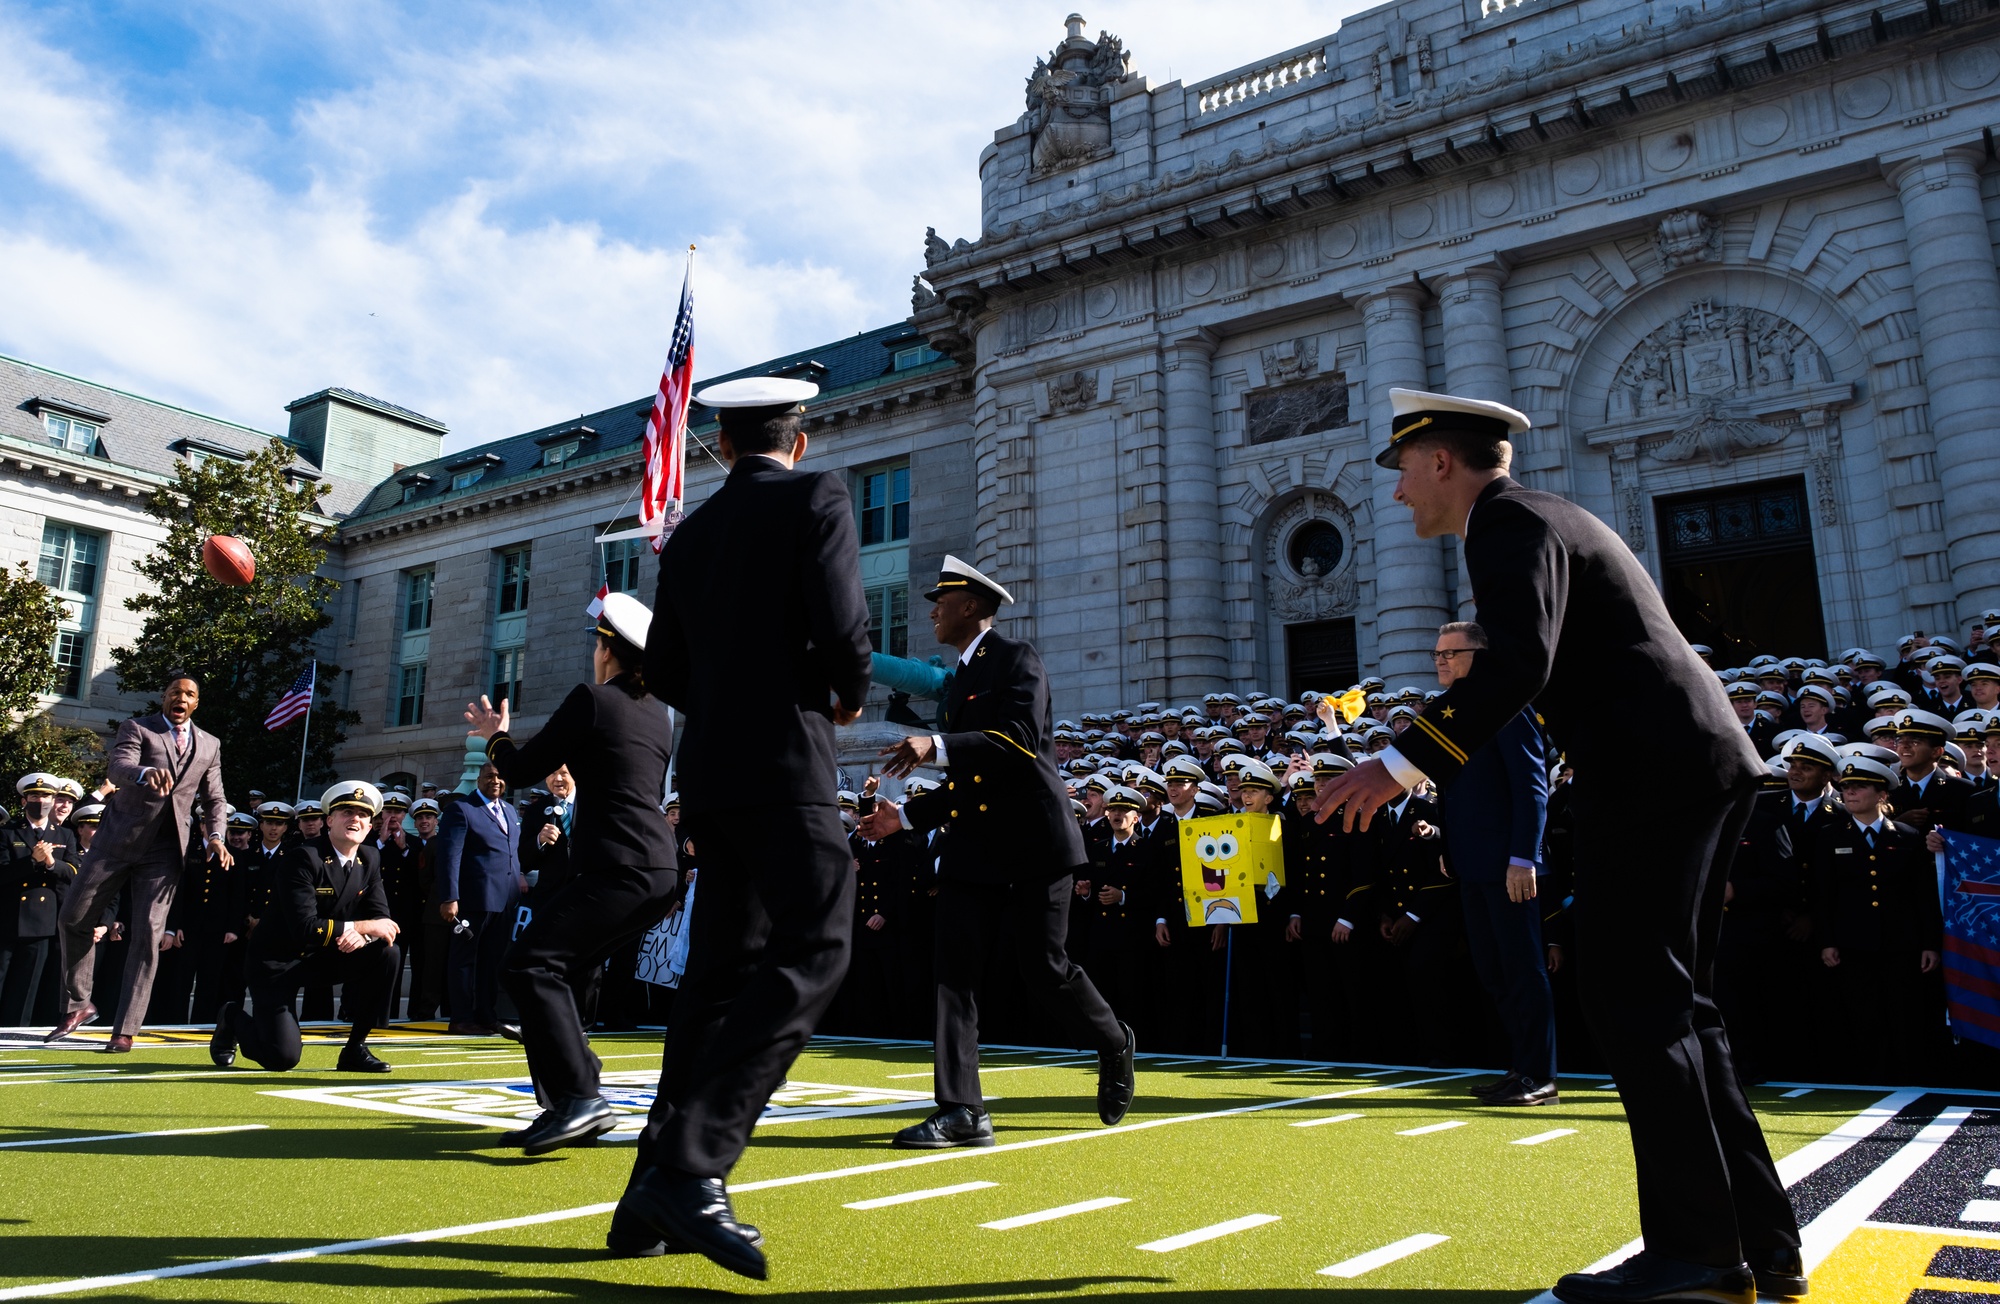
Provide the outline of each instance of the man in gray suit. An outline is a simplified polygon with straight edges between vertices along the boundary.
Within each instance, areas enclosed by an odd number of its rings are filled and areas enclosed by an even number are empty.
[[[93,927],[123,887],[130,887],[133,928],[108,1052],[128,1052],[148,1008],[163,933],[186,851],[186,835],[199,799],[209,856],[227,870],[234,863],[225,841],[225,800],[218,738],[194,726],[191,719],[199,701],[199,685],[191,674],[176,670],[168,674],[160,712],[124,721],[109,751],[107,777],[116,790],[107,797],[98,830],[66,898],[59,927],[65,976],[66,1013],[46,1040],[53,1041],[69,1034],[98,1014],[90,999],[94,972]]]

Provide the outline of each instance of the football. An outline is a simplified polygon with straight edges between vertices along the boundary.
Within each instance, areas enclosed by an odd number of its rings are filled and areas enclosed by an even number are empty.
[[[255,577],[255,560],[248,546],[240,539],[233,536],[215,535],[205,540],[202,550],[203,565],[209,574],[220,583],[233,586],[248,585]]]

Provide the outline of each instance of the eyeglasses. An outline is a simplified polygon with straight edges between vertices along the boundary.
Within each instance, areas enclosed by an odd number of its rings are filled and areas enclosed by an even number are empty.
[[[1448,664],[1455,657],[1459,655],[1468,655],[1478,649],[1445,649],[1434,651],[1431,655],[1435,664]]]

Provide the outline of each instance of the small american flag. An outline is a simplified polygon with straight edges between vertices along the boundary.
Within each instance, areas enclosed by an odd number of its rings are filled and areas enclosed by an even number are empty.
[[[685,439],[692,380],[692,303],[691,282],[693,249],[692,245],[668,355],[645,433],[640,516],[641,524],[661,526],[651,543],[656,554],[664,546],[665,538],[677,522],[684,493]]]
[[[295,680],[287,691],[276,703],[265,719],[264,725],[267,730],[275,730],[306,714],[310,709],[316,681],[316,661]]]
[[[597,619],[603,612],[606,599],[610,592],[607,584],[602,585],[586,609],[587,615],[593,620]]]

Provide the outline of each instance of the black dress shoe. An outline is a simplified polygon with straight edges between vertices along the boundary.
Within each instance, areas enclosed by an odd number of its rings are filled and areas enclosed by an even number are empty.
[[[223,1005],[217,1012],[216,1021],[209,1048],[212,1061],[218,1067],[227,1068],[232,1066],[236,1059],[237,1045],[232,1022],[237,1004],[231,1002]]]
[[[337,1071],[380,1074],[392,1072],[392,1066],[378,1057],[363,1044],[345,1046],[338,1057]]]
[[[526,1155],[538,1155],[564,1147],[594,1144],[597,1138],[614,1127],[618,1118],[616,1111],[599,1095],[558,1100],[528,1128],[520,1143]]]
[[[500,1021],[493,1024],[493,1028],[502,1038],[519,1043],[523,1041],[522,1031],[519,1023]]]
[[[728,1270],[759,1281],[768,1277],[765,1258],[751,1232],[736,1221],[722,1178],[706,1178],[651,1168],[629,1185],[618,1207],[659,1237],[664,1249],[679,1244]]]
[[[1603,1272],[1570,1274],[1561,1278],[1552,1291],[1563,1304],[1756,1304],[1756,1283],[1748,1264],[1719,1268],[1680,1260],[1643,1250],[1624,1262]]]
[[[500,1134],[497,1139],[498,1143],[507,1146],[519,1146],[534,1128],[548,1114],[545,1107],[541,1113],[524,1127],[507,1131]]]
[[[940,1108],[924,1121],[899,1131],[891,1142],[895,1148],[922,1149],[940,1149],[958,1147],[987,1147],[995,1144],[990,1117],[985,1111],[966,1106],[956,1106],[948,1108]]]
[[[1530,1107],[1559,1103],[1557,1083],[1552,1080],[1540,1084],[1524,1078],[1515,1078],[1511,1092],[1491,1094],[1484,1099],[1485,1105],[1497,1107]]]
[[[1801,1297],[1808,1295],[1808,1283],[1800,1249],[1795,1246],[1780,1249],[1747,1252],[1746,1256],[1753,1273],[1758,1294],[1776,1298]]]
[[[1510,1072],[1498,1080],[1470,1088],[1468,1093],[1477,1099],[1484,1101],[1498,1095],[1507,1094],[1517,1089],[1521,1080],[1518,1075]]]
[[[606,1239],[607,1250],[615,1257],[652,1257],[693,1253],[692,1247],[676,1239],[664,1238],[649,1228],[633,1214],[629,1213],[622,1201],[614,1211]],[[764,1242],[760,1229],[750,1224],[740,1222],[738,1226],[751,1245],[761,1248]]]
[[[1114,1126],[1123,1119],[1134,1099],[1136,1088],[1134,1061],[1136,1045],[1131,1027],[1121,1022],[1119,1026],[1124,1036],[1123,1046],[1115,1052],[1100,1052],[1099,1076],[1097,1098],[1100,1119],[1106,1126]]]

